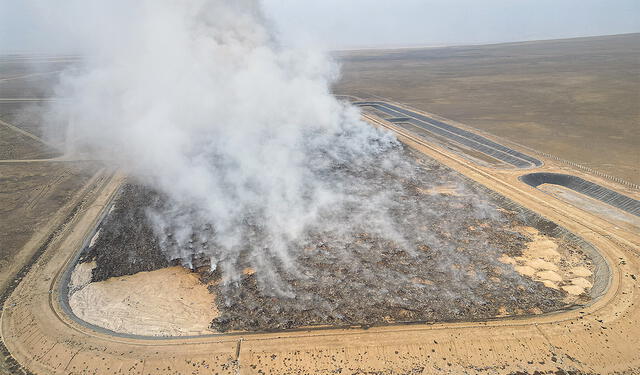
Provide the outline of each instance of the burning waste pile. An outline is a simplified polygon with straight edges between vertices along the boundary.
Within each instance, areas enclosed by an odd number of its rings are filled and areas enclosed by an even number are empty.
[[[211,328],[216,331],[241,330],[257,331],[315,326],[368,326],[398,322],[472,320],[510,315],[537,314],[556,310],[588,300],[588,288],[571,295],[564,288],[574,287],[575,274],[590,268],[590,261],[575,244],[554,237],[555,225],[521,209],[504,209],[505,202],[491,196],[486,191],[439,164],[398,146],[368,165],[328,164],[318,171],[329,184],[341,185],[347,196],[359,195],[357,199],[319,212],[317,224],[309,225],[301,236],[287,243],[285,259],[271,252],[264,226],[251,215],[237,225],[243,236],[234,251],[230,252],[217,243],[215,227],[205,223],[187,234],[179,233],[165,207],[173,207],[166,196],[135,183],[125,185],[110,214],[103,222],[96,240],[81,257],[81,262],[96,262],[91,275],[94,282],[180,264],[197,272],[201,281],[215,297],[217,316],[212,317]],[[381,167],[384,159],[399,157],[402,163],[392,170]],[[538,267],[537,276],[527,273],[529,266]],[[180,215],[192,215],[192,211],[178,211]]]
[[[196,0],[187,2],[170,0],[129,2],[121,0],[98,5],[73,2],[47,10],[50,14],[86,14],[77,27],[84,30],[78,48],[86,57],[84,67],[62,75],[58,93],[68,100],[53,102],[47,117],[56,121],[51,135],[64,134],[69,154],[90,154],[125,170],[131,177],[91,247],[81,256],[81,263],[96,262],[90,276],[93,282],[177,264],[196,270],[215,298],[218,314],[210,324],[216,331],[277,329],[315,325],[369,325],[400,321],[477,319],[509,314],[539,313],[554,310],[585,298],[591,281],[585,272],[571,299],[563,286],[574,283],[576,265],[590,262],[579,250],[529,226],[526,216],[501,208],[501,202],[451,171],[404,148],[392,135],[362,122],[358,110],[332,96],[330,86],[338,77],[338,69],[322,52],[286,49],[279,44],[257,1]],[[553,250],[537,256],[531,244],[542,241]],[[95,27],[104,24],[112,25],[107,32]]]

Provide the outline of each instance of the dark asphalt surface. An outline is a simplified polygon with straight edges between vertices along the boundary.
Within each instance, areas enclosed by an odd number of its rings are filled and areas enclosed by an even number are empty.
[[[583,179],[579,177],[565,174],[541,172],[542,173],[532,173],[521,176],[520,179],[524,182],[533,187],[537,187],[543,184],[552,184],[565,187],[605,203],[625,211],[636,216],[640,216],[640,201],[621,194],[597,184]]]
[[[383,112],[392,117],[387,121],[394,122],[403,122],[412,124],[432,133],[433,133],[502,161],[515,167],[524,169],[543,166],[541,161],[481,136],[440,121],[400,107],[389,103],[376,101],[365,101],[353,103],[361,107],[371,107]]]

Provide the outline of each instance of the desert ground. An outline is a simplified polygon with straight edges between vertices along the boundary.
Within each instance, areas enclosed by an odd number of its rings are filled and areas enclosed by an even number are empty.
[[[640,191],[610,178],[592,174],[542,153],[534,155],[543,165],[522,170],[478,163],[420,133],[365,112],[366,121],[394,132],[408,153],[424,170],[422,179],[403,180],[401,176],[365,176],[374,184],[397,184],[403,209],[398,218],[431,215],[421,204],[451,213],[443,218],[429,217],[436,233],[457,243],[450,254],[416,241],[424,253],[408,256],[395,244],[381,242],[364,232],[349,245],[371,255],[356,260],[377,272],[364,278],[337,263],[340,245],[321,238],[306,244],[303,262],[320,272],[299,288],[313,288],[313,280],[324,278],[329,284],[320,294],[340,306],[339,315],[301,309],[260,293],[253,263],[240,264],[242,286],[224,302],[218,276],[204,260],[164,259],[140,213],[156,196],[135,182],[95,161],[69,159],[47,135],[40,117],[55,81],[49,74],[77,61],[71,57],[30,59],[28,69],[22,56],[0,58],[0,210],[0,283],[2,310],[0,372],[26,374],[326,374],[330,373],[373,374],[483,373],[488,374],[640,374],[640,257],[640,235],[637,216],[553,185],[534,188],[518,179],[527,172],[542,171],[576,175],[637,200]],[[384,100],[411,108],[470,131],[479,128],[492,140],[529,155],[534,148],[634,182],[637,135],[631,125],[638,123],[637,86],[629,76],[638,71],[637,35],[509,45],[399,51],[361,51],[344,54],[344,75],[335,92],[368,100]],[[431,272],[429,258],[443,254],[467,261],[465,272]],[[429,293],[445,295],[461,285],[473,286],[465,299],[426,299]],[[479,220],[464,211],[487,203],[495,213]],[[366,295],[349,295],[355,284],[369,285],[373,296],[383,296],[378,304]],[[588,146],[590,151],[602,150],[607,158],[579,150],[596,133],[606,145]],[[604,130],[594,118],[610,117],[612,127]],[[460,231],[449,233],[449,220],[466,224]],[[411,274],[406,280],[385,274],[386,269]],[[423,229],[408,219],[418,238]],[[611,128],[624,134],[621,138],[609,137]],[[389,283],[388,296],[375,293]],[[544,116],[564,124],[561,130]]]
[[[640,180],[640,125],[640,33],[614,36],[477,46],[438,48],[352,51],[336,53],[342,64],[342,78],[335,87],[335,93],[365,98],[388,98],[421,110],[427,111],[533,148],[639,184]]]
[[[0,58],[0,287],[3,303],[12,280],[35,255],[41,252],[80,201],[87,185],[100,167],[92,162],[62,160],[62,153],[43,138],[40,114],[46,99],[51,93],[53,78],[46,72],[59,71],[66,60],[39,58],[34,59],[15,56]],[[6,369],[6,361],[0,361],[0,372]]]
[[[85,162],[59,160],[63,154],[42,137],[42,128],[37,111],[42,101],[50,93],[52,77],[47,77],[49,83],[31,82],[36,77],[43,77],[48,75],[39,73],[60,69],[59,61],[39,60],[25,62],[25,58],[14,56],[0,58],[0,177],[1,181],[0,200],[0,236],[1,240],[0,279],[0,287],[4,288],[6,282],[13,276],[12,267],[26,261],[30,254],[19,254],[28,242],[40,237],[47,237],[51,219],[60,213],[78,191],[84,186],[95,171],[95,167]],[[25,101],[25,96],[31,100]]]

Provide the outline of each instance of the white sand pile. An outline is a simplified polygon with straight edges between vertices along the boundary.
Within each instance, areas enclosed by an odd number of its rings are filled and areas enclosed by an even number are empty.
[[[77,265],[71,278],[72,292],[69,301],[71,308],[78,317],[92,324],[122,333],[155,336],[180,336],[213,333],[208,328],[211,321],[218,313],[215,307],[214,297],[200,281],[196,275],[181,267],[172,267],[150,272],[143,272],[129,276],[113,278],[101,282],[86,283],[87,269],[90,278],[91,263]]]

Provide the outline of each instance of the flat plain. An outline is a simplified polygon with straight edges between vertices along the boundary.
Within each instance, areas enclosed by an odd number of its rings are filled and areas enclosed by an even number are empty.
[[[53,232],[62,224],[79,198],[79,194],[97,169],[95,164],[85,162],[57,160],[63,154],[43,140],[41,115],[46,106],[44,99],[51,94],[55,80],[48,72],[60,70],[63,63],[56,59],[29,59],[19,56],[0,56],[0,295],[4,300],[11,281],[51,237]],[[5,360],[0,360],[0,374],[8,371]]]
[[[442,116],[509,140],[635,183],[640,183],[640,43],[640,33],[611,36],[477,46],[383,50],[339,51],[336,56],[342,64],[342,78],[334,87],[335,93],[363,98],[385,98]]]

